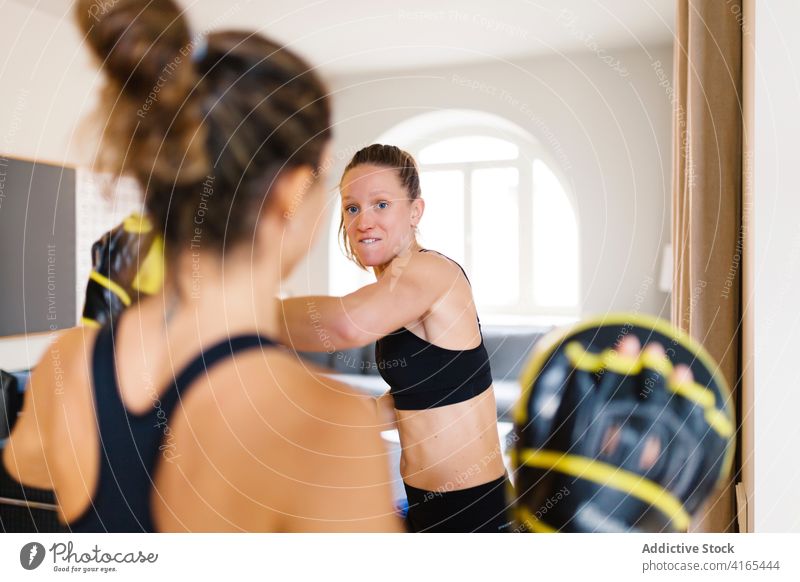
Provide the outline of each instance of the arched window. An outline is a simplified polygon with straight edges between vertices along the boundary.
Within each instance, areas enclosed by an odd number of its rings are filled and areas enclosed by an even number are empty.
[[[511,321],[532,317],[573,317],[579,314],[579,285],[578,226],[573,204],[555,163],[534,138],[506,120],[483,113],[463,111],[447,111],[425,114],[405,122],[375,141],[394,144],[412,153],[420,165],[422,192],[426,205],[419,227],[421,244],[445,254],[462,264],[470,277],[477,306],[481,315],[488,320]],[[331,293],[343,294],[375,279],[356,268],[345,269],[338,241],[331,249]],[[338,212],[334,218],[336,231],[339,218]]]

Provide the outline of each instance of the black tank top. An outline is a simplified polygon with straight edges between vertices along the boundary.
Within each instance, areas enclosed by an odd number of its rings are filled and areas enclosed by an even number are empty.
[[[164,392],[154,394],[153,409],[143,414],[133,414],[126,409],[120,395],[116,377],[114,329],[119,323],[102,327],[98,333],[93,354],[93,387],[100,445],[100,470],[92,502],[82,515],[66,526],[73,532],[154,532],[155,528],[150,500],[154,475],[160,459],[170,457],[169,448],[174,446],[170,439],[169,421],[185,390],[199,376],[205,373],[214,365],[243,350],[276,346],[275,342],[265,337],[256,335],[241,335],[224,340],[205,350],[189,363]]]
[[[470,350],[449,350],[430,343],[403,327],[377,341],[375,351],[377,366],[380,374],[390,387],[390,392],[394,399],[395,408],[402,410],[417,410],[434,408],[466,401],[487,390],[492,384],[492,380],[488,354],[483,342],[482,333],[480,345]],[[462,267],[453,261],[462,271],[466,275]],[[478,318],[479,334],[481,324]],[[428,252],[425,248],[419,252]]]

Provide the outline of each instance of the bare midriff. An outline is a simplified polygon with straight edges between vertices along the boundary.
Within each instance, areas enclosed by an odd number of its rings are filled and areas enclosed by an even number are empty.
[[[465,489],[493,481],[502,476],[505,472],[497,428],[496,404],[492,387],[475,397],[460,403],[424,410],[396,410],[397,424],[402,450],[400,469],[403,480],[410,486],[431,491],[445,491]]]

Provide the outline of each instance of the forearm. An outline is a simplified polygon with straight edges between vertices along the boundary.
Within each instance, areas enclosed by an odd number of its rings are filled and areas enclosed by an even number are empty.
[[[328,296],[304,296],[285,299],[281,300],[280,310],[281,320],[281,335],[280,339],[282,343],[298,351],[332,352],[350,347],[347,340],[342,332],[340,322],[344,314],[344,310],[340,298]]]

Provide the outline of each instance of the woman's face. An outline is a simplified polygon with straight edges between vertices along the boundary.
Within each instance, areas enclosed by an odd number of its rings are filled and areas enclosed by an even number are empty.
[[[365,164],[352,169],[343,176],[341,189],[344,226],[351,248],[364,266],[373,267],[385,265],[414,242],[414,230],[422,215],[424,204],[421,199],[411,200],[395,169]]]

